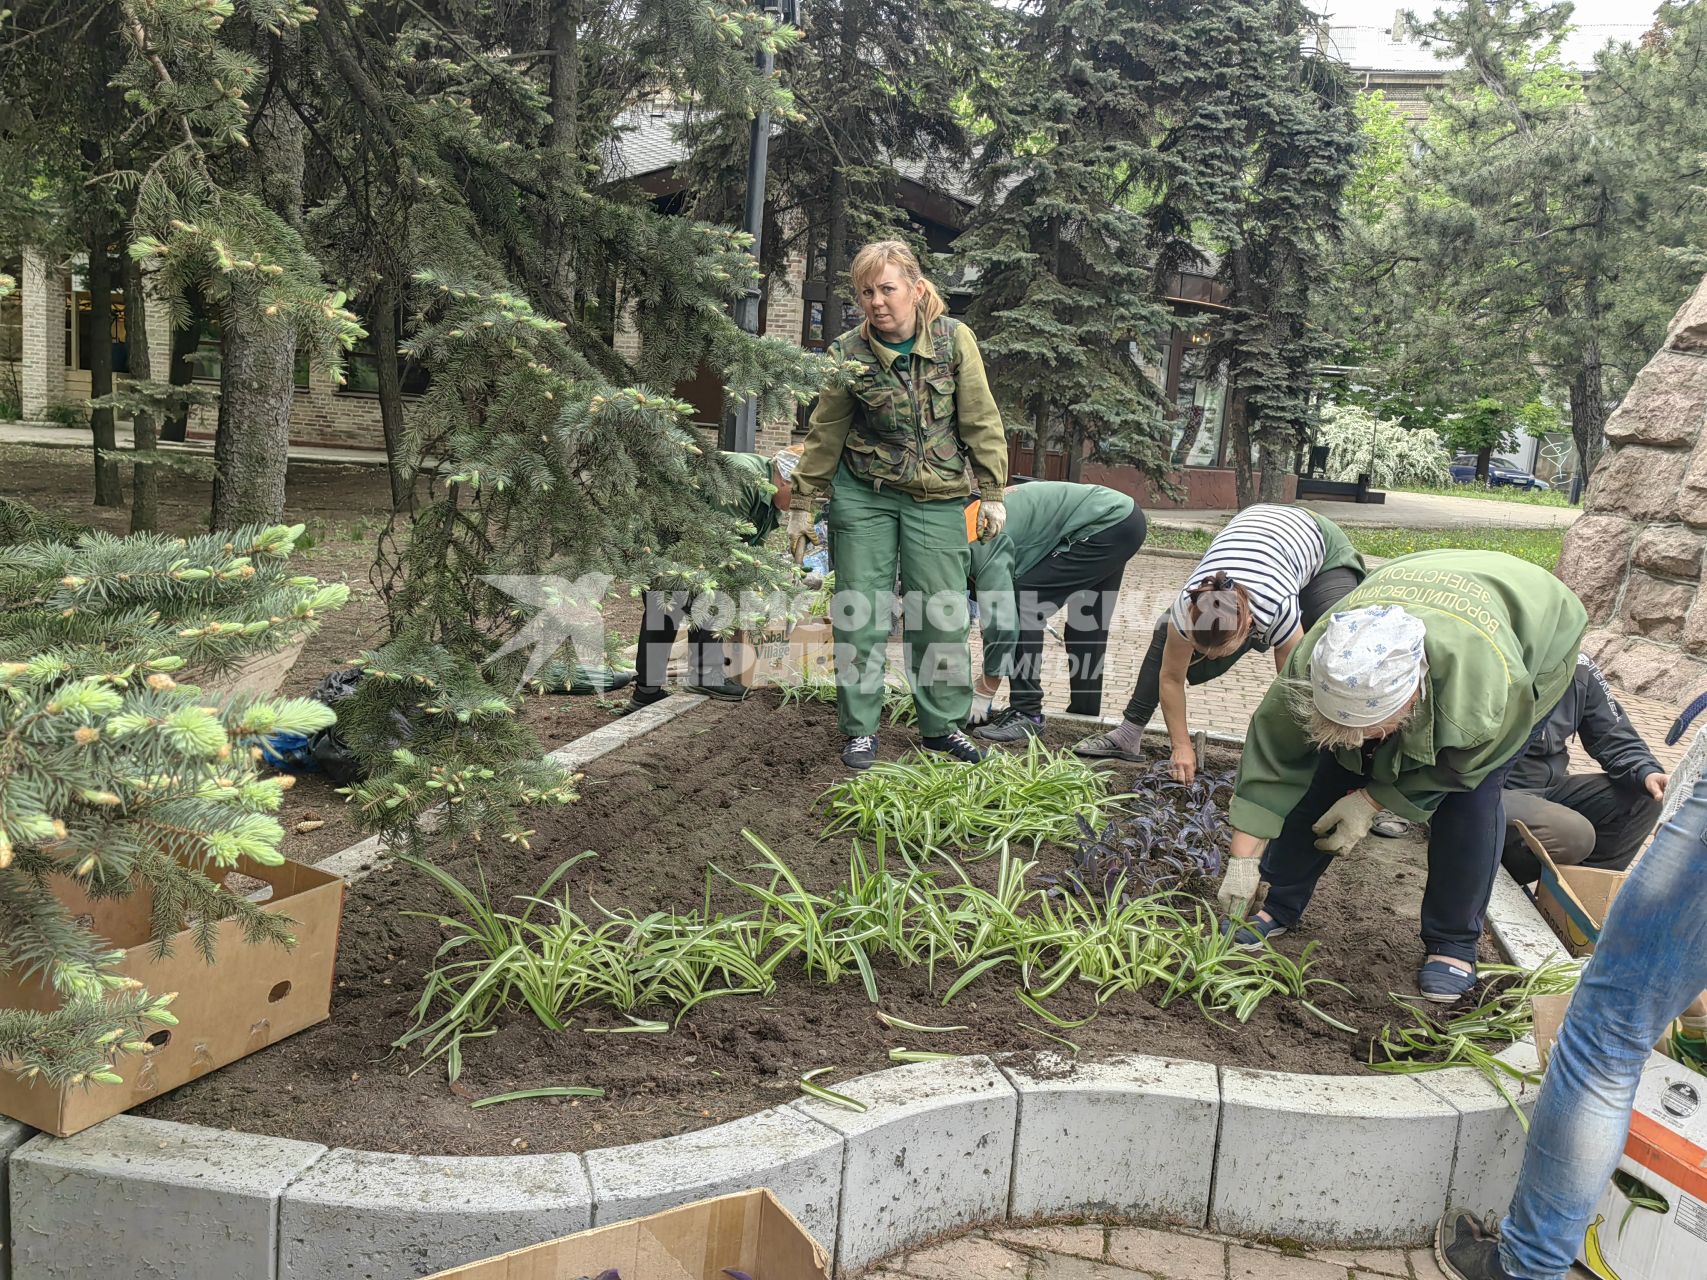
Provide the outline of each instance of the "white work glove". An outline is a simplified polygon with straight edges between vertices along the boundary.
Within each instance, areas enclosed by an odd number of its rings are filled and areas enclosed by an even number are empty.
[[[800,501],[798,505],[791,507],[788,513],[787,535],[790,552],[797,563],[803,562],[810,546],[817,544],[819,540],[810,503]]]
[[[974,692],[967,724],[971,726],[981,725],[990,719],[993,703],[994,694],[985,694]]]
[[[1224,876],[1217,891],[1217,904],[1224,915],[1243,919],[1248,915],[1260,883],[1260,857],[1229,857]]]
[[[1366,791],[1358,790],[1347,795],[1333,805],[1311,828],[1319,838],[1314,842],[1317,849],[1330,854],[1339,855],[1350,853],[1369,833],[1379,811],[1378,807]]]
[[[1004,503],[984,500],[980,504],[978,524],[978,538],[980,542],[988,542],[1000,534],[1005,526],[1006,516]]]

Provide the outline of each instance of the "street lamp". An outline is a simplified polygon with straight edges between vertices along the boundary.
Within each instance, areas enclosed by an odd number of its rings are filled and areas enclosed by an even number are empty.
[[[760,109],[752,124],[743,228],[752,238],[750,251],[757,262],[761,252],[771,116],[768,109]],[[726,421],[722,444],[724,449],[736,452],[755,452],[757,443],[758,411],[756,396],[746,396]],[[756,279],[737,304],[736,321],[746,333],[758,336],[761,287]],[[765,12],[786,25],[799,27],[799,0],[776,0],[765,7]],[[774,55],[767,45],[756,55],[756,66],[767,81],[774,75]]]

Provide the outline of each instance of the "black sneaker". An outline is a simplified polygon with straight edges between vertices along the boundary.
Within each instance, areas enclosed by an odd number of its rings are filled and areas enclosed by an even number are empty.
[[[733,680],[724,680],[716,683],[696,684],[687,686],[688,691],[722,701],[741,701],[746,699],[750,692],[749,688]]]
[[[928,750],[950,756],[959,761],[975,764],[981,762],[983,756],[978,747],[962,732],[957,730],[945,735],[922,738],[922,745]]]
[[[663,700],[669,695],[664,688],[635,685],[631,691],[629,700],[623,714],[629,714]]]
[[[1447,1213],[1437,1226],[1435,1245],[1437,1261],[1446,1275],[1456,1280],[1517,1280],[1505,1271],[1499,1258],[1497,1233],[1468,1213]]]
[[[877,739],[875,735],[862,735],[849,738],[840,757],[844,766],[857,770],[869,769],[877,760]]]
[[[1021,742],[1040,733],[1043,723],[1042,715],[1035,717],[1010,707],[1005,708],[988,721],[973,730],[975,737],[996,742]]]

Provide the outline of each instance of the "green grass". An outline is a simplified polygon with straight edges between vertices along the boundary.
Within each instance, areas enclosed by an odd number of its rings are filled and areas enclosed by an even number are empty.
[[[1512,528],[1504,527],[1420,530],[1399,528],[1346,525],[1340,526],[1358,551],[1368,556],[1390,558],[1421,551],[1452,548],[1500,551],[1553,570],[1559,561],[1565,529],[1561,528]],[[1145,542],[1146,548],[1184,550],[1199,554],[1207,550],[1214,532],[1152,524]]]
[[[1511,486],[1492,487],[1474,483],[1439,486],[1417,485],[1389,486],[1390,491],[1439,496],[1461,497],[1489,501],[1539,506],[1566,508],[1571,506],[1567,492],[1555,490],[1521,490]]]

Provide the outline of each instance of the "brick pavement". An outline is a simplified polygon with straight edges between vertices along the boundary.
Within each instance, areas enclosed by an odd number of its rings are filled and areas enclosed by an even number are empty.
[[[899,1255],[878,1264],[868,1275],[903,1280],[1444,1280],[1431,1249],[1403,1250],[1386,1249],[1287,1251],[1202,1232],[1154,1230],[1127,1226],[1073,1225],[1065,1226],[977,1231]],[[1580,1266],[1571,1272],[1572,1280],[1590,1280]]]

